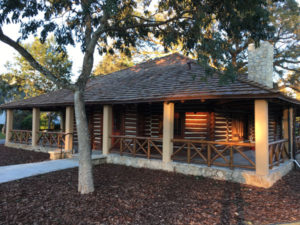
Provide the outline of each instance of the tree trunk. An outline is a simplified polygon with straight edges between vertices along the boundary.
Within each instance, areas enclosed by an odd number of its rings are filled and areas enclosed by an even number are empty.
[[[83,96],[83,91],[75,91],[74,96],[75,113],[78,138],[79,152],[79,158],[78,191],[82,194],[86,194],[94,191],[93,175],[92,170],[92,162],[91,155],[90,140],[87,120],[84,101]]]

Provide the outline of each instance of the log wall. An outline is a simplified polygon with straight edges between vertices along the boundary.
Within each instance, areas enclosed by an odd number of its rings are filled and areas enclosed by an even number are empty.
[[[91,136],[91,148],[94,150],[98,150],[102,149],[102,144],[103,126],[103,115],[102,108],[98,107],[99,108],[95,108],[92,112],[89,113],[90,117],[89,122],[89,128]]]
[[[223,141],[232,141],[233,117],[232,113],[218,111],[214,112],[209,112],[193,111],[188,108],[189,112],[181,112],[184,110],[180,109],[180,115],[184,115],[184,119],[183,136],[180,138],[191,139]],[[162,130],[163,108],[162,104],[133,104],[114,107],[116,111],[121,114],[121,122],[122,120],[120,135],[124,135],[132,137],[138,136],[151,137],[162,137]],[[102,148],[102,132],[103,116],[102,109],[94,107],[87,109],[87,112],[89,120],[89,127],[91,135],[91,147],[98,150]],[[281,115],[279,111],[269,109],[269,141],[279,140],[282,134]],[[244,139],[247,140],[255,141],[254,114],[250,113],[243,116],[244,130]],[[74,145],[77,145],[78,141],[75,122],[74,120]]]
[[[210,119],[210,113],[206,112],[186,112],[185,114],[184,133],[184,138],[189,139],[199,139],[203,140],[208,138],[209,134],[209,130],[210,126],[209,127]]]

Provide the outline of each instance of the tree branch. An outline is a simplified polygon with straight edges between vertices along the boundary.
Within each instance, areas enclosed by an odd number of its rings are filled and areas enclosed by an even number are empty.
[[[293,68],[289,68],[284,66],[283,65],[274,63],[274,65],[286,70],[297,72],[299,72],[299,70]]]
[[[284,63],[299,64],[300,62],[300,61],[294,61],[286,59],[280,59],[276,61],[275,64],[276,65],[277,65],[284,62]]]
[[[85,23],[86,30],[85,34],[86,46],[86,50],[84,56],[81,74],[80,75],[76,83],[77,87],[81,90],[85,90],[84,89],[89,78],[92,70],[94,58],[93,57],[95,47],[101,34],[107,31],[102,28],[104,27],[100,25],[96,30],[95,32],[92,32],[91,23],[91,18],[89,14]],[[102,24],[106,21],[106,17],[104,14],[101,19],[100,24]],[[81,7],[85,7],[87,6],[83,6]]]
[[[33,68],[37,70],[50,80],[54,82],[56,84],[64,88],[70,89],[71,90],[75,90],[75,86],[73,84],[66,82],[63,81],[59,79],[53,73],[43,66],[37,62],[29,52],[17,42],[11,39],[3,33],[1,26],[0,29],[0,41],[1,41],[7,44],[13,48],[21,54],[29,63]]]

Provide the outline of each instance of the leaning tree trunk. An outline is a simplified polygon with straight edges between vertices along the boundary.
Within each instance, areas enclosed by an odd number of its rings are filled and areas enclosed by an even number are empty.
[[[83,96],[83,91],[75,91],[74,96],[75,114],[78,140],[79,150],[79,158],[78,191],[82,194],[86,194],[94,191],[93,175],[92,171],[92,167],[91,152],[88,125],[86,114],[84,101]]]

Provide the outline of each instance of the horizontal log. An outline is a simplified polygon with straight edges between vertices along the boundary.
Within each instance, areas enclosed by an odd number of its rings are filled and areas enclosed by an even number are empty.
[[[184,134],[184,136],[188,138],[189,137],[199,137],[202,138],[200,137],[206,138],[207,137],[207,133],[196,133],[194,134]]]
[[[185,128],[184,131],[186,133],[188,132],[192,133],[196,133],[207,132],[208,129],[206,128]]]

